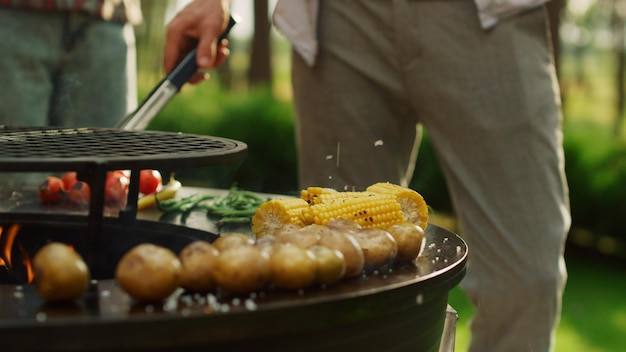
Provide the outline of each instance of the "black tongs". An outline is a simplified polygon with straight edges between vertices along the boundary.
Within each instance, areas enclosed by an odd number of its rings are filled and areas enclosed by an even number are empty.
[[[143,130],[161,110],[182,87],[193,75],[198,69],[196,58],[197,48],[194,48],[187,54],[165,78],[161,80],[144,101],[139,105],[137,109],[122,119],[115,127],[119,129],[128,130]],[[236,24],[236,20],[231,16],[227,27],[218,40],[218,44],[222,39],[226,38],[232,27]]]

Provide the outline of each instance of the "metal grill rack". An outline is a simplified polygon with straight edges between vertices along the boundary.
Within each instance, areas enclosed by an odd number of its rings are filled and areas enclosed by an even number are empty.
[[[151,131],[135,131],[101,128],[14,127],[0,125],[0,172],[35,172],[76,171],[79,179],[88,183],[91,190],[91,198],[87,223],[87,242],[88,254],[93,252],[102,230],[104,203],[104,194],[107,172],[115,170],[130,170],[131,174],[126,208],[119,212],[119,220],[129,227],[135,221],[137,211],[136,206],[139,193],[139,170],[147,169],[197,167],[241,161],[247,153],[247,145],[242,142],[224,138],[171,132]],[[8,215],[0,213],[0,218],[9,217],[16,220],[24,220],[49,216],[45,214],[14,214]]]

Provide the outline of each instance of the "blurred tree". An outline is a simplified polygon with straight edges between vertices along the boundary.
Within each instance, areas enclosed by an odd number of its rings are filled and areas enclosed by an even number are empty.
[[[622,0],[613,0],[613,10],[611,14],[611,24],[613,40],[613,47],[616,65],[615,80],[614,79],[616,99],[616,115],[614,121],[613,130],[617,139],[621,134],[620,132],[624,117],[625,103],[625,87],[624,83],[626,59],[625,46],[625,31],[626,1]]]
[[[268,0],[256,0],[254,3],[254,26],[250,64],[248,74],[249,85],[271,85],[270,43],[270,33],[271,25],[270,18],[268,14],[269,5]]]
[[[141,87],[148,87],[156,85],[163,76],[162,60],[165,40],[165,18],[167,11],[172,11],[177,1],[165,0],[159,1],[142,1],[141,6],[143,14],[143,21],[141,25],[136,28],[138,79]]]

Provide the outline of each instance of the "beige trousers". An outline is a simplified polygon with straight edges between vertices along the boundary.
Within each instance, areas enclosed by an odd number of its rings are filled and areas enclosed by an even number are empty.
[[[554,330],[559,321],[562,294],[566,279],[563,251],[570,220],[562,147],[561,110],[544,8],[538,8],[509,19],[487,32],[480,27],[475,6],[472,1],[358,0],[321,1],[319,24],[319,53],[315,66],[309,67],[295,54],[293,60],[293,78],[297,121],[296,125],[299,154],[299,179],[301,188],[310,185],[361,189],[379,180],[408,184],[412,176],[419,136],[415,126],[424,126],[428,132],[447,180],[460,222],[460,233],[469,245],[468,273],[461,284],[478,311],[472,320],[471,351],[549,351],[554,345]]]

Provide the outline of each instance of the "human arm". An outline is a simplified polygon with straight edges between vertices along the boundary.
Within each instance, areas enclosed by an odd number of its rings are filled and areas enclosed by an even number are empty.
[[[166,72],[170,72],[175,66],[193,47],[197,46],[197,64],[199,69],[208,69],[218,66],[229,55],[225,40],[218,44],[218,39],[228,25],[230,0],[194,0],[179,12],[167,26],[164,56],[164,67]],[[204,74],[197,73],[188,82],[197,83],[206,78]]]

